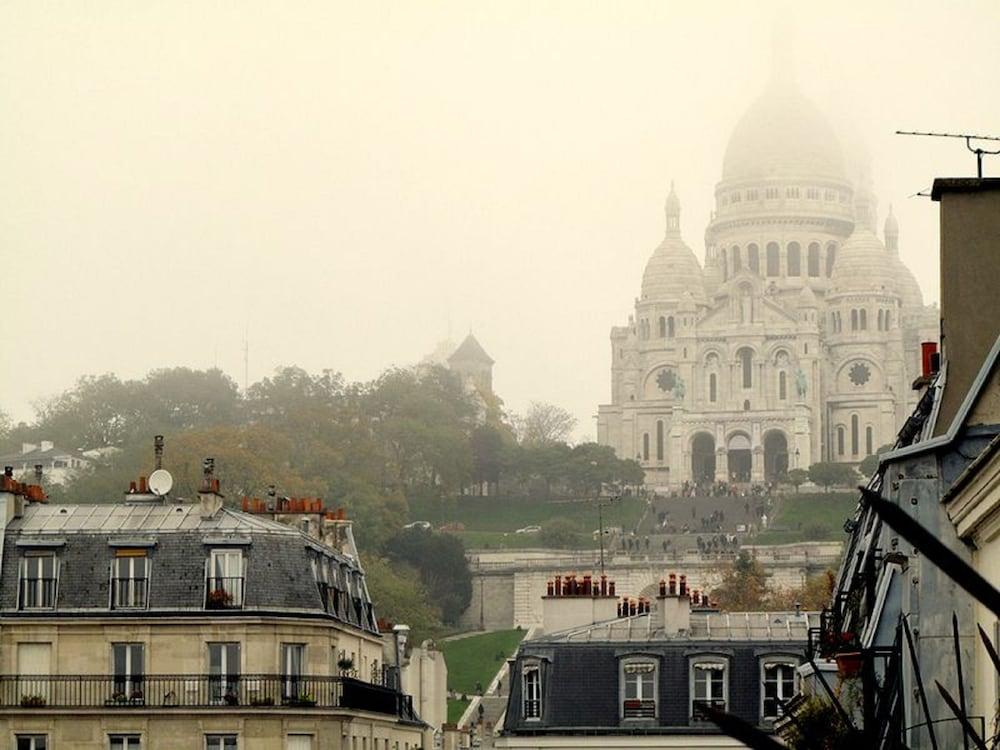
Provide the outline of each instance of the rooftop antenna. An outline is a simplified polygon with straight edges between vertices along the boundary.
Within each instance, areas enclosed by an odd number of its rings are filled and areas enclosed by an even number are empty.
[[[955,138],[965,139],[967,149],[976,155],[977,163],[977,175],[978,179],[983,179],[982,164],[983,155],[1000,155],[1000,149],[994,150],[990,150],[979,147],[974,147],[971,141],[983,141],[1000,142],[1000,137],[995,136],[968,134],[961,134],[934,132],[912,131],[903,131],[897,130],[896,134],[904,135],[936,137]]]

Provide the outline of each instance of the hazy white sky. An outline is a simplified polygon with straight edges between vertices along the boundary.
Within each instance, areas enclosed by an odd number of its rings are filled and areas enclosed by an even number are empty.
[[[592,416],[609,394],[609,327],[627,320],[646,259],[663,234],[662,205],[670,179],[677,181],[685,240],[702,256],[703,233],[729,132],[768,78],[773,20],[782,6],[753,2],[236,2],[8,2],[0,5],[0,264],[4,303],[0,321],[0,406],[20,419],[32,417],[30,401],[67,388],[80,374],[112,371],[130,378],[162,365],[220,366],[243,383],[243,330],[249,329],[251,382],[286,364],[335,369],[356,380],[418,360],[451,332],[456,341],[471,328],[495,360],[495,388],[515,411],[534,399],[564,404],[580,419],[579,437],[596,435]],[[800,88],[836,119],[850,120],[872,149],[881,220],[891,201],[900,220],[902,253],[931,301],[937,299],[937,205],[911,196],[938,175],[971,175],[975,164],[961,143],[892,136],[896,128],[1000,133],[1000,2],[796,2],[793,25]]]

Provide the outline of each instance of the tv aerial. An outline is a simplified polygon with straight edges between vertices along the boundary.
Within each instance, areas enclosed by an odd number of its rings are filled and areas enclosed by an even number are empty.
[[[164,469],[157,469],[150,474],[148,481],[148,486],[151,492],[156,495],[161,497],[168,494],[173,485],[173,479],[170,473]]]
[[[916,131],[905,131],[897,130],[895,134],[905,135],[964,139],[968,150],[976,155],[977,163],[977,178],[983,179],[982,168],[982,160],[984,155],[1000,155],[1000,147],[996,150],[990,150],[980,147],[974,146],[972,141],[981,141],[1000,142],[1000,137],[984,135],[947,133]]]

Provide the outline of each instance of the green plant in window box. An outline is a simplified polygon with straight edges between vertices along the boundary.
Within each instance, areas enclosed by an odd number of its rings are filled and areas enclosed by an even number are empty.
[[[21,697],[20,704],[21,706],[26,708],[39,707],[43,707],[47,705],[47,702],[44,696],[40,695],[26,695]]]
[[[234,706],[239,705],[239,699],[237,695],[233,692],[227,692],[223,697],[224,701],[227,705]]]
[[[351,658],[343,657],[338,660],[337,665],[342,673],[347,673],[352,671],[354,666],[354,662]]]

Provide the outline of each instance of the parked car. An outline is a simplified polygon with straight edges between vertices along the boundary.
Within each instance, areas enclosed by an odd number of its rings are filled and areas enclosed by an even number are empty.
[[[431,530],[432,526],[430,522],[424,521],[414,521],[403,526],[403,529],[411,529],[418,528],[424,530]]]
[[[532,534],[541,532],[541,527],[536,525],[531,525],[516,530],[515,534]]]

